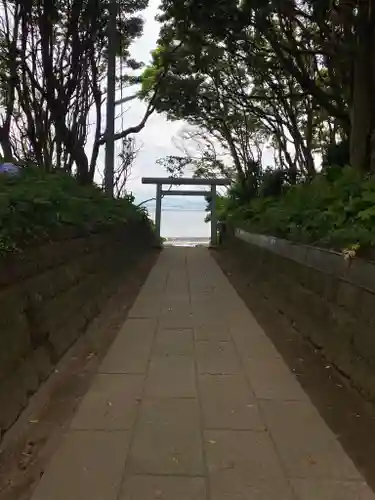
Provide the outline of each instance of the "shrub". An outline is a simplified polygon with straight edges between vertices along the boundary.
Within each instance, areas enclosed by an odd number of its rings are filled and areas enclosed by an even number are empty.
[[[101,230],[108,227],[134,220],[150,224],[145,210],[135,207],[131,195],[123,199],[114,200],[106,197],[98,187],[92,186],[80,186],[71,176],[61,173],[54,173],[46,174],[37,169],[29,167],[24,169],[20,177],[0,176],[0,254],[17,251],[42,240],[53,240],[66,228],[74,228],[82,234]]]
[[[312,181],[290,186],[282,196],[274,197],[257,197],[245,204],[230,207],[226,213],[238,224],[251,231],[287,239],[297,242],[328,247],[339,250],[354,246],[365,248],[373,247],[375,243],[375,176],[364,176],[359,170],[346,167],[339,172],[330,170],[317,175]]]

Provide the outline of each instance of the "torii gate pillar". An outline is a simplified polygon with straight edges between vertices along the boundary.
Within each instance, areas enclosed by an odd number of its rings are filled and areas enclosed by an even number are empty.
[[[160,240],[161,216],[161,207],[162,197],[165,195],[204,196],[210,196],[211,200],[211,246],[217,246],[217,222],[216,199],[217,191],[216,187],[219,185],[222,186],[229,185],[231,181],[227,179],[222,179],[182,178],[142,178],[142,184],[156,184],[156,200],[155,223],[156,235]],[[190,191],[186,190],[172,191],[162,189],[162,185],[207,185],[211,187],[209,191]]]

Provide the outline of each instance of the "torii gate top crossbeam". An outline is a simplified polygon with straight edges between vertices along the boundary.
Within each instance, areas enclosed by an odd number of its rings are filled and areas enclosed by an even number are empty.
[[[210,179],[202,178],[179,178],[157,177],[153,178],[145,177],[142,180],[142,184],[173,185],[218,185],[223,186],[232,184],[230,180],[225,178],[208,178]]]

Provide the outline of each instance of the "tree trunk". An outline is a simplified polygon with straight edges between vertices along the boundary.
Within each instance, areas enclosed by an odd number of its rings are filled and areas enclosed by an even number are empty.
[[[375,171],[375,150],[374,145],[375,119],[374,115],[375,109],[375,100],[373,96],[375,90],[374,79],[374,75],[375,67],[373,57],[375,18],[374,14],[375,0],[369,0],[366,2],[360,3],[358,15],[357,44],[357,48],[354,61],[351,115],[350,152],[350,162],[353,167],[368,171],[370,170]]]
[[[237,174],[237,176],[240,182],[245,182],[246,176],[237,152],[233,138],[227,125],[223,119],[222,121],[222,126],[223,134],[227,142],[234,164]]]
[[[0,146],[3,152],[3,158],[5,162],[10,162],[13,160],[13,156],[10,142],[8,133],[3,130],[0,130]]]

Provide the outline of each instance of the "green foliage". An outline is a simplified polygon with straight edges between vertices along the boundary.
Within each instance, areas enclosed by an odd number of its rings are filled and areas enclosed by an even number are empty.
[[[328,163],[349,164],[347,144],[336,147],[339,140],[350,135],[351,120],[350,115],[356,82],[351,80],[354,50],[350,43],[356,43],[357,2],[345,6],[345,15],[339,12],[345,2],[338,0],[333,8],[329,0],[302,0],[298,2],[290,0],[219,0],[215,2],[196,0],[162,0],[160,10],[161,32],[151,65],[144,74],[144,97],[151,101],[157,112],[165,112],[170,120],[183,119],[203,129],[225,145],[237,172],[247,174],[249,167],[248,159],[270,146],[274,150],[276,167],[289,171],[290,177],[306,176],[313,177],[317,171],[316,158],[324,156]],[[155,86],[156,79],[151,76],[161,70],[165,72],[157,95],[148,91]],[[262,159],[259,153],[255,159]]]
[[[349,147],[349,140],[345,139],[337,144],[328,145],[324,152],[322,164],[324,168],[329,168],[329,166],[334,166],[343,167],[348,165],[350,156]]]
[[[253,232],[271,235],[306,244],[310,244],[332,248],[339,250],[359,245],[363,249],[375,246],[375,176],[365,176],[356,169],[346,167],[340,170],[340,174],[330,175],[324,172],[317,176],[311,181],[288,187],[282,196],[258,196],[245,203],[234,205],[228,198],[225,214],[241,226]]]
[[[140,78],[141,88],[141,96],[144,98],[150,97],[152,94],[156,85],[158,78],[162,71],[154,64],[149,66],[145,68]],[[156,60],[157,56],[158,50],[153,51],[153,56]]]
[[[74,228],[80,234],[85,234],[132,221],[138,221],[142,223],[151,224],[144,209],[138,208],[133,204],[134,198],[130,195],[122,199],[111,199],[105,196],[98,187],[78,185],[75,179],[65,174],[56,173],[48,174],[44,173],[39,169],[28,167],[23,170],[21,177],[0,176],[0,255],[25,249],[29,245],[42,241],[49,241],[59,237],[62,231],[67,228]]]

